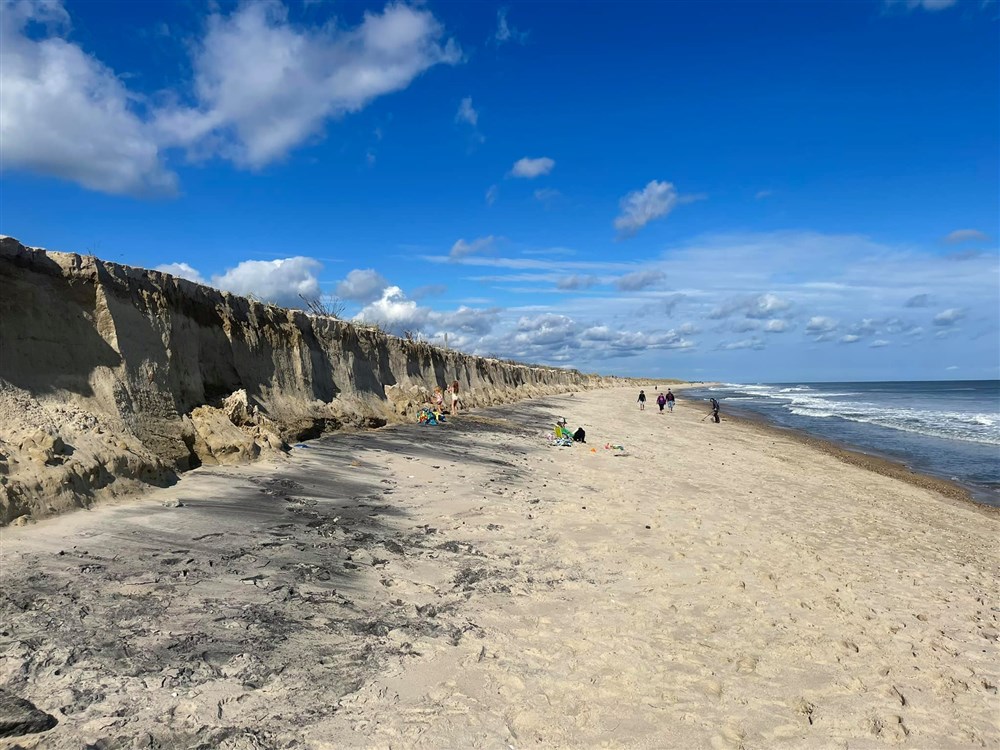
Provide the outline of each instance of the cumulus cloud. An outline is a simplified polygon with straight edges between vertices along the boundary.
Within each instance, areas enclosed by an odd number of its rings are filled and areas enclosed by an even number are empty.
[[[936,315],[933,319],[933,325],[940,327],[949,327],[954,325],[960,320],[965,317],[964,311],[958,308],[949,308]]]
[[[156,266],[155,270],[188,280],[200,284],[206,284],[207,282],[200,272],[185,262],[163,264]]]
[[[141,195],[172,194],[177,190],[177,177],[163,165],[163,149],[178,146],[194,159],[218,156],[255,169],[285,156],[292,148],[321,133],[327,121],[360,110],[376,98],[405,88],[418,76],[433,66],[460,62],[461,52],[429,11],[400,3],[388,4],[381,13],[366,13],[357,28],[292,26],[282,2],[241,3],[230,15],[215,13],[208,18],[206,35],[193,46],[193,105],[182,103],[177,92],[164,93],[173,102],[155,109],[129,90],[110,68],[55,33],[67,30],[69,17],[60,2],[19,2],[4,0],[0,14],[0,45],[2,49],[0,119],[3,123],[3,160],[6,165],[70,180],[95,191]],[[46,35],[38,36],[37,26],[46,26]]]
[[[988,235],[981,231],[973,229],[960,229],[952,232],[945,236],[944,241],[950,244],[957,244],[967,242],[984,242],[990,239]]]
[[[497,238],[492,235],[484,237],[478,238],[470,242],[463,239],[456,241],[450,250],[449,257],[453,259],[463,258],[472,254],[482,252],[492,248]]]
[[[814,316],[809,318],[805,328],[806,331],[811,334],[821,334],[831,332],[837,328],[838,324],[836,320],[823,316]]]
[[[476,336],[482,336],[490,332],[497,323],[499,318],[499,312],[498,308],[480,309],[461,306],[453,312],[437,313],[432,316],[431,322],[442,332],[472,334]]]
[[[501,311],[497,308],[482,309],[462,306],[453,311],[436,311],[428,307],[420,306],[415,300],[410,298],[397,286],[389,286],[382,291],[380,298],[365,306],[354,318],[357,322],[378,324],[398,336],[407,331],[420,331],[428,333],[433,340],[443,343],[445,334],[449,334],[449,346],[469,346],[479,337],[486,335],[497,323]]]
[[[750,318],[763,319],[770,318],[789,309],[791,305],[788,301],[770,293],[765,293],[750,300],[747,306],[746,312],[746,316]]]
[[[346,277],[336,285],[335,294],[342,299],[363,302],[368,302],[381,296],[382,291],[389,285],[387,280],[383,276],[373,269],[354,269],[348,273]]]
[[[222,274],[212,277],[212,286],[241,295],[253,294],[263,300],[287,307],[298,307],[302,305],[302,297],[309,299],[318,298],[322,295],[316,273],[323,267],[320,262],[311,258],[299,256],[268,261],[245,261]]]
[[[430,321],[431,309],[421,307],[413,300],[408,299],[399,286],[389,286],[383,290],[380,298],[367,305],[355,316],[354,320],[366,323],[375,323],[383,326],[392,332],[398,334],[406,330],[421,330]]]
[[[747,297],[738,297],[727,300],[717,307],[709,314],[709,318],[718,319],[726,318],[738,313],[743,313],[747,318],[758,319],[766,319],[774,317],[788,310],[791,306],[791,302],[772,293],[766,293]]]
[[[455,117],[456,122],[463,122],[475,127],[478,122],[478,113],[473,106],[471,97],[464,97],[461,101]]]
[[[854,343],[858,342],[861,338],[861,336],[854,334],[845,334],[838,339],[839,343],[845,344]]]
[[[159,112],[154,123],[165,143],[187,147],[193,156],[218,154],[243,166],[258,168],[286,155],[289,150],[322,131],[325,121],[361,110],[377,97],[406,88],[416,77],[435,65],[458,63],[462,54],[453,40],[445,40],[443,28],[429,11],[400,3],[387,5],[382,13],[366,12],[360,25],[350,30],[334,26],[302,29],[289,23],[285,6],[279,2],[241,4],[231,15],[214,14],[208,19],[207,32],[194,56],[196,106],[176,106]]]
[[[675,208],[679,201],[678,193],[672,183],[652,180],[641,190],[630,192],[620,200],[621,213],[614,221],[614,226],[622,237],[632,236],[651,221],[665,217]]]
[[[865,318],[850,326],[850,332],[859,335],[870,335],[876,333],[883,325],[880,321],[868,318]]]
[[[137,114],[137,100],[110,68],[56,34],[67,31],[70,18],[60,2],[15,2],[4,0],[0,6],[0,91],[0,121],[2,128],[0,147],[4,167],[29,171],[77,183],[85,188],[107,193],[146,196],[175,194],[178,177],[164,166],[159,145],[147,123]]]
[[[615,281],[615,287],[621,291],[636,291],[644,289],[654,285],[662,281],[665,277],[664,272],[653,270],[639,271],[622,276]]]
[[[786,321],[780,320],[771,320],[766,323],[763,330],[768,333],[782,333],[789,330],[789,325]]]
[[[555,161],[548,157],[533,158],[525,157],[516,161],[510,171],[510,176],[530,179],[549,174],[555,166]]]

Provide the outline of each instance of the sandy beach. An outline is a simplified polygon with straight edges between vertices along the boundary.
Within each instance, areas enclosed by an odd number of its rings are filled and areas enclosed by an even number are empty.
[[[674,414],[638,409],[633,388],[545,398],[461,415],[438,427],[410,425],[325,437],[266,464],[198,469],[139,499],[0,531],[0,688],[59,721],[48,731],[0,739],[0,748],[222,748],[226,750],[369,748],[991,748],[1000,746],[998,516],[925,487],[866,469],[791,436],[745,422],[703,420],[706,408],[680,398]],[[546,438],[559,415],[587,431],[587,444],[552,448]]]

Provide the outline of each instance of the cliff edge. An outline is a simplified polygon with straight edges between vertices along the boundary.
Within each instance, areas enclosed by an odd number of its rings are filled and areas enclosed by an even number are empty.
[[[430,390],[458,379],[464,405],[472,407],[613,384],[617,379],[477,357],[391,336],[378,330],[254,301],[158,272],[105,262],[94,257],[32,249],[8,237],[0,238],[0,525],[90,505],[97,498],[175,482],[177,473],[203,464],[238,463],[286,450],[287,443],[344,427],[375,427],[409,418],[424,402]]]

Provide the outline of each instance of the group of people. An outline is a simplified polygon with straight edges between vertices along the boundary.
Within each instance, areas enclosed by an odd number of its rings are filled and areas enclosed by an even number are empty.
[[[666,406],[670,412],[673,412],[676,399],[670,388],[666,393],[661,392],[657,395],[656,402],[659,408],[661,414]],[[720,406],[718,400],[710,397],[711,413],[705,417],[711,416],[715,423],[720,423]],[[645,392],[641,389],[637,400],[640,410],[644,410],[647,399]]]
[[[671,413],[675,404],[675,397],[670,388],[666,393],[660,392],[656,398],[656,402],[659,408],[661,414],[666,406]],[[645,409],[646,396],[644,390],[640,390],[638,400],[640,411]]]
[[[449,413],[453,415],[459,413],[460,409],[459,384],[459,380],[454,380],[447,388],[448,395],[447,400],[450,404],[450,409]],[[445,393],[440,386],[436,386],[434,390],[433,399],[433,405],[437,411],[444,413],[446,406],[446,398]]]

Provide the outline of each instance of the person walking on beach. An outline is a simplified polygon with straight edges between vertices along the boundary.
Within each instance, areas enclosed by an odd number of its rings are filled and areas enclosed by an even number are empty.
[[[712,410],[711,415],[715,423],[720,423],[720,417],[719,413],[720,407],[718,400],[713,397],[710,399]]]
[[[668,409],[671,413],[673,411],[675,402],[675,397],[671,390],[669,387],[666,396],[666,401]]]
[[[646,396],[643,389],[641,389],[637,400],[640,406],[640,410],[644,410],[646,400]]]
[[[659,408],[659,413],[662,414],[667,401],[665,394],[661,393],[657,397],[656,402]]]

